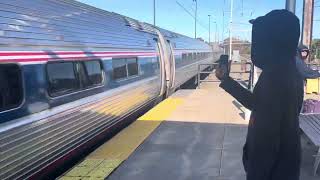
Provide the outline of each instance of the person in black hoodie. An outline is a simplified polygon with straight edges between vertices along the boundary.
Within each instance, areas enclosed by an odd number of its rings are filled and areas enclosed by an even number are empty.
[[[246,141],[243,151],[243,162],[247,177],[247,180],[298,180],[300,175],[301,148],[298,117],[301,109],[303,98],[303,85],[297,71],[295,58],[300,34],[300,26],[299,19],[292,13],[286,10],[274,10],[267,14],[254,20],[250,21],[253,25],[252,30],[252,49],[251,56],[253,64],[263,70],[252,93],[246,89],[229,77],[227,72],[223,69],[218,68],[215,75],[222,81],[220,85],[222,88],[234,97],[244,106],[252,111],[250,119]]]
[[[296,66],[299,73],[301,77],[301,78],[306,79],[313,79],[318,78],[320,77],[320,73],[318,69],[316,70],[310,68],[306,63],[307,60],[310,53],[309,49],[304,45],[300,44],[298,48],[298,51],[296,57]]]

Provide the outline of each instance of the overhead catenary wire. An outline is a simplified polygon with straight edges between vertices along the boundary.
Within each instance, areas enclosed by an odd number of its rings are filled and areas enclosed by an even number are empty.
[[[191,12],[186,8],[185,7],[184,5],[183,5],[178,1],[175,2],[188,14],[194,19],[195,19],[195,17],[193,13]],[[201,21],[198,20],[196,21],[200,26],[208,31],[209,31],[208,27],[204,25]]]
[[[222,14],[222,22],[223,20],[222,26],[223,30],[221,34],[224,40],[225,36],[226,38],[226,33],[230,32],[230,27],[232,28],[233,34],[232,36],[237,36],[239,32],[242,32],[240,36],[244,39],[250,40],[251,38],[251,27],[252,25],[248,22],[250,21],[240,20],[243,19],[248,19],[253,18],[254,13],[255,15],[255,10],[250,8],[251,9],[247,9],[245,4],[245,0],[234,0],[233,10],[233,14],[239,14],[239,16],[235,16],[237,17],[232,20],[232,27],[229,20],[229,22],[225,20],[226,16],[226,14],[230,14],[231,17],[231,9],[226,10],[226,3],[224,4]],[[231,6],[231,0],[229,0]],[[229,33],[229,37],[230,39],[230,35]],[[240,19],[237,18],[239,17]]]

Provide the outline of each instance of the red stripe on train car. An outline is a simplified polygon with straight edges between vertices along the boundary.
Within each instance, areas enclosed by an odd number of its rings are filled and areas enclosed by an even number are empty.
[[[49,58],[51,57],[45,58],[38,58],[34,57],[26,58],[26,57],[14,59],[0,59],[0,62],[7,62],[5,63],[14,62],[22,63],[33,62],[39,62],[46,61],[44,62],[51,61],[62,61],[81,60],[87,60],[101,58],[113,58],[111,57],[120,58],[130,58],[135,57],[152,56],[156,56],[159,54],[155,53],[141,53],[137,54],[129,53],[126,54],[122,53],[113,53],[115,54],[103,55],[92,56],[82,57],[55,57]]]
[[[114,54],[158,54],[155,52],[93,52],[79,51],[61,52],[57,51],[57,52],[52,51],[54,52],[0,52],[0,56],[29,56],[46,55],[86,55],[103,54],[111,55]]]

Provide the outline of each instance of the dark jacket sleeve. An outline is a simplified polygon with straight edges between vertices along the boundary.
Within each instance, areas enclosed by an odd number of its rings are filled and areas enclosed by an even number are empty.
[[[253,104],[253,96],[252,92],[247,89],[231,78],[229,77],[222,81],[222,82],[220,85],[221,89],[222,88],[231,95],[245,107],[250,110],[252,110]]]
[[[303,77],[304,79],[311,78],[309,79],[319,78],[320,76],[320,74],[318,70],[314,70],[309,67],[308,66],[307,64],[300,59],[296,58],[296,67],[298,71],[302,78]]]

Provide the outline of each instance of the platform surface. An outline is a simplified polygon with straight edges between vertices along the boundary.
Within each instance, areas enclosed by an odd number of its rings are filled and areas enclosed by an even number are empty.
[[[107,178],[109,180],[140,180],[144,179],[161,180],[166,179],[171,180],[245,180],[245,174],[242,163],[242,149],[247,131],[247,123],[243,117],[243,107],[234,101],[235,100],[219,88],[217,84],[209,83],[202,85],[201,89],[193,90],[180,90],[172,97],[179,97],[184,99],[184,103],[179,106],[144,142],[120,167]],[[303,160],[301,174],[301,180],[319,180],[319,176],[316,177],[312,176],[313,154],[315,154],[317,149],[312,145],[307,143],[303,136]]]
[[[244,120],[244,108],[225,92],[218,87],[218,83],[203,83],[200,89],[188,90],[179,90],[168,99],[157,106],[130,126],[122,131],[117,135],[86,158],[83,162],[78,165],[78,172],[72,170],[65,174],[61,179],[97,179],[120,180],[207,180],[245,180],[245,175],[241,161],[242,153],[242,147],[244,143],[247,131],[247,121]],[[301,173],[301,180],[319,180],[320,176],[314,177],[312,174],[313,159],[312,155],[316,153],[316,147],[308,143],[302,136],[303,148],[303,159]],[[79,172],[83,172],[80,177]]]

